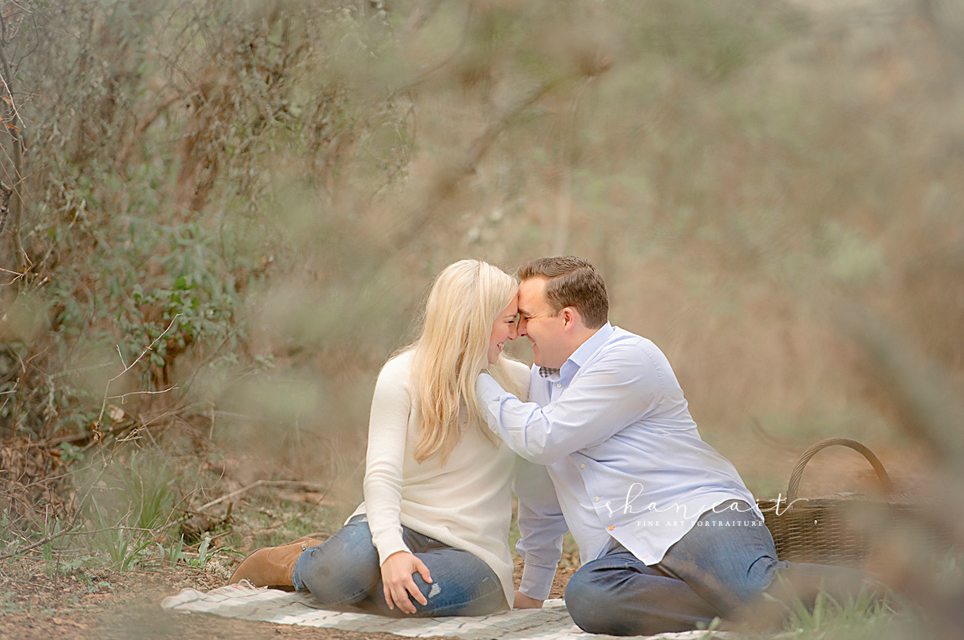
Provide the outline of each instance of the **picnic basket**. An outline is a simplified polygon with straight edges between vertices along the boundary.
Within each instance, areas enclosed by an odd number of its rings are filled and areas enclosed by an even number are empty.
[[[907,496],[897,494],[883,465],[871,450],[857,441],[843,438],[828,438],[813,445],[803,453],[791,473],[786,495],[771,499],[758,499],[757,503],[764,515],[765,523],[773,537],[778,556],[781,560],[860,567],[871,550],[876,534],[910,522],[925,507]],[[830,446],[845,446],[861,453],[875,470],[882,492],[878,494],[838,494],[826,496],[801,498],[798,492],[804,469],[813,456]]]

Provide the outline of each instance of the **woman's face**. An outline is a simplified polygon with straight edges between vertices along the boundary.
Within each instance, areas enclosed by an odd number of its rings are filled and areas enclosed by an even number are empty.
[[[518,311],[517,297],[514,297],[506,307],[498,315],[493,325],[488,348],[487,355],[488,362],[492,363],[496,362],[503,349],[506,342],[510,340],[514,340],[517,336],[516,327],[516,318]]]

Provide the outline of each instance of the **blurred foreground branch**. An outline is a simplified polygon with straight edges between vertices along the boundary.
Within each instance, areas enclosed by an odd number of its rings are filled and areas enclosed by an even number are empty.
[[[964,404],[958,391],[954,389],[950,372],[934,361],[926,359],[915,353],[875,317],[866,313],[859,313],[854,316],[862,318],[857,336],[874,363],[879,384],[900,414],[901,424],[912,436],[926,443],[932,454],[941,460],[944,471],[959,475],[964,457]],[[858,327],[852,326],[852,332]]]
[[[915,351],[879,318],[867,310],[848,308],[843,317],[843,324],[862,346],[871,360],[876,383],[897,411],[900,425],[915,439],[924,443],[939,463],[940,481],[921,497],[924,507],[918,515],[915,530],[886,532],[877,570],[891,587],[909,596],[928,612],[934,638],[955,638],[964,624],[964,583],[954,566],[956,554],[964,550],[964,507],[958,498],[964,489],[964,407],[959,390],[955,390],[950,371]],[[931,536],[947,541],[950,546],[944,555],[926,547],[924,540]]]
[[[438,218],[442,203],[454,196],[463,180],[475,172],[480,162],[498,138],[534,104],[546,94],[564,84],[582,78],[592,78],[607,72],[613,65],[612,58],[604,57],[596,61],[579,76],[570,76],[543,81],[526,91],[512,103],[502,110],[468,146],[459,162],[442,170],[437,177],[428,196],[402,218],[411,221],[394,237],[395,254],[399,253],[428,226]]]

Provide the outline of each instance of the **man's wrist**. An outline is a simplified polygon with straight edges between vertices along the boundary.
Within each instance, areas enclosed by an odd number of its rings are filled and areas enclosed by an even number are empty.
[[[523,573],[519,587],[519,591],[529,595],[535,599],[545,599],[550,592],[556,571],[556,567],[543,567],[533,564],[526,564],[523,569]]]
[[[515,593],[514,598],[513,608],[518,609],[542,608],[544,600],[532,598],[517,590]]]
[[[491,393],[492,389],[491,385],[494,384],[498,386],[498,384],[487,370],[482,370],[479,375],[476,382],[476,394],[481,397],[487,393]],[[498,387],[501,391],[501,386]]]
[[[499,394],[504,393],[504,391],[491,375],[483,371],[479,375],[476,382],[476,393],[478,402],[482,409],[485,419],[486,426],[494,433],[498,435],[498,426],[489,407],[489,403],[493,398],[498,398]]]

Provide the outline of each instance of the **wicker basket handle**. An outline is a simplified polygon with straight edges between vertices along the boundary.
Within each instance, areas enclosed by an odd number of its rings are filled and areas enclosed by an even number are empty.
[[[872,451],[864,445],[854,440],[842,438],[829,438],[820,441],[813,445],[804,452],[794,468],[790,478],[787,493],[787,500],[791,505],[796,498],[804,468],[811,458],[817,453],[827,447],[837,445],[849,447],[862,454],[870,463],[876,472],[881,485],[887,493],[892,493],[893,485],[883,465]]]

